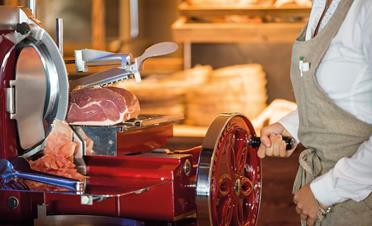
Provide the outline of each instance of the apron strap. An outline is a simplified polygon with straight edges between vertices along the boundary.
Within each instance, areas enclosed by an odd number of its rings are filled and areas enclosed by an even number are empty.
[[[314,149],[307,149],[302,152],[301,153],[299,157],[299,167],[295,180],[293,188],[293,193],[297,192],[303,186],[309,183],[315,178],[320,175],[322,171],[322,167],[321,160],[317,153]]]

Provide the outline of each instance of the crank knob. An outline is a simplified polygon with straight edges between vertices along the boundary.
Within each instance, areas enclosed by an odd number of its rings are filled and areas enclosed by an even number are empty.
[[[296,143],[295,139],[291,137],[289,137],[283,136],[282,138],[284,142],[285,140],[286,146],[286,150],[290,150],[294,148]],[[254,137],[256,136],[249,138],[248,142],[247,142],[250,147],[257,148],[261,145],[261,142],[260,137]]]

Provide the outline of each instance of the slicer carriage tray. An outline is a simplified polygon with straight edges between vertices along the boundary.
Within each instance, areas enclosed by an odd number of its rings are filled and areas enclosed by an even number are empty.
[[[110,126],[96,126],[74,125],[72,127],[76,130],[82,129],[87,136],[91,138],[94,142],[93,150],[99,155],[104,155],[117,156],[137,153],[142,152],[146,152],[163,147],[167,142],[169,138],[173,137],[173,125],[183,119],[183,116],[177,115],[139,115],[136,119],[132,119],[125,122]]]
[[[183,116],[179,115],[167,115],[147,114],[142,114],[144,115],[139,115],[136,119],[132,119],[122,123],[120,123],[112,127],[114,127],[119,128],[121,132],[126,131],[128,131],[138,129],[142,129],[150,127],[155,126],[166,124],[179,122],[179,121],[183,120]]]

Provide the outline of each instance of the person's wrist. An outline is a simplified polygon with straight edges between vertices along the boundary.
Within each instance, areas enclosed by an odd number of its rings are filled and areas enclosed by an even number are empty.
[[[317,202],[319,209],[318,218],[321,220],[332,211],[332,207],[330,206],[326,206],[321,203],[316,199],[315,199]]]
[[[310,183],[310,187],[315,197],[318,201],[320,203],[324,206],[327,207],[334,205],[334,204],[342,202],[346,200],[345,198],[339,195],[336,191],[334,187],[335,182],[334,182],[332,174],[333,172],[333,168],[326,173],[316,178]]]

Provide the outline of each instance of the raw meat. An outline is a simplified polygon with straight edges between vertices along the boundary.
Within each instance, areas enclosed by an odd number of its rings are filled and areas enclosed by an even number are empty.
[[[138,116],[140,109],[137,97],[128,91],[123,89],[112,87],[106,88],[85,88],[72,91],[70,98],[70,105],[68,113],[67,120],[70,124],[79,125],[108,126],[116,124]]]
[[[84,180],[85,176],[77,172],[75,164],[73,163],[75,154],[77,149],[77,144],[73,140],[73,132],[67,123],[63,121],[55,120],[53,124],[53,128],[51,132],[46,139],[46,142],[44,150],[44,155],[40,158],[34,161],[29,161],[30,165],[33,170],[50,174],[61,176],[68,178],[79,180]],[[59,189],[52,186],[30,181],[25,181],[29,188],[34,189],[61,190],[65,189]]]
[[[116,87],[106,87],[109,89],[115,92],[120,94],[125,99],[127,108],[125,120],[138,117],[138,116],[140,112],[140,108],[138,98],[132,93],[127,90]]]

